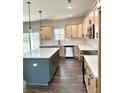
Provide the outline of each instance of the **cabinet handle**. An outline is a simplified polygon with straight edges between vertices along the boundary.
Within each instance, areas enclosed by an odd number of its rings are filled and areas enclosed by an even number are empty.
[[[90,78],[93,79],[93,77],[90,73]]]
[[[90,85],[90,79],[88,77],[88,85]]]
[[[84,69],[84,75],[86,75],[86,69]]]
[[[55,65],[55,61],[52,61],[52,64]]]

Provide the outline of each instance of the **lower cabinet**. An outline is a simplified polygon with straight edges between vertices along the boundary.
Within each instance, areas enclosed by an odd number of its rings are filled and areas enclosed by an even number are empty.
[[[74,45],[74,56],[75,58],[79,58],[79,51],[80,53],[78,46],[79,45]]]
[[[59,52],[58,52],[54,54],[49,61],[49,67],[50,75],[50,79],[51,81],[59,65]]]
[[[56,61],[53,59],[52,59],[49,64],[50,77],[50,81],[53,77],[56,69]]]
[[[88,62],[84,62],[84,79],[87,90],[88,93],[97,93],[97,80],[92,73],[91,69],[90,68],[87,63]]]
[[[60,45],[60,49],[59,53],[60,57],[64,58],[65,57],[65,53],[64,46],[63,44],[61,47]]]
[[[89,77],[88,76],[86,81],[88,82],[86,82],[87,92],[90,93],[97,93],[96,90],[96,86],[92,79]]]

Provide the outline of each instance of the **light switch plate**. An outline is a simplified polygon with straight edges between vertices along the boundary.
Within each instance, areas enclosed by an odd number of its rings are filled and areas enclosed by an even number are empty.
[[[37,67],[38,66],[37,63],[33,63],[33,67]]]

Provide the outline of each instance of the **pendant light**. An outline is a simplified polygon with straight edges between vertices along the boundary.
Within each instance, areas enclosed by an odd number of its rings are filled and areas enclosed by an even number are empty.
[[[42,31],[42,27],[41,16],[42,11],[40,10],[39,9],[40,19],[40,31]]]
[[[27,3],[28,7],[29,19],[29,44],[30,52],[32,50],[31,45],[31,38],[30,33],[32,32],[31,23],[30,10],[30,8],[31,2],[28,1]]]
[[[71,0],[68,0],[68,9],[72,9]]]

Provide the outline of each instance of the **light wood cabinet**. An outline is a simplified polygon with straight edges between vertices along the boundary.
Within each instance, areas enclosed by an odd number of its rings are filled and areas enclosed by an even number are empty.
[[[83,37],[86,38],[87,37],[87,33],[88,21],[88,17],[86,17],[83,21]]]
[[[64,46],[60,46],[60,50],[59,53],[60,57],[63,57],[63,59],[65,55],[64,52]]]
[[[79,53],[80,51],[78,47],[78,45],[74,45],[74,57],[77,58],[79,57]]]
[[[87,91],[89,93],[98,93],[98,92],[97,89],[98,91],[97,84],[98,83],[97,80],[93,74],[91,69],[85,60],[84,65],[84,80],[86,85]]]
[[[66,38],[71,38],[72,37],[71,32],[72,34],[72,29],[71,25],[67,25],[65,28],[65,32]]]
[[[93,7],[90,13],[84,18],[83,23],[83,32],[84,38],[87,38],[87,29],[90,25],[94,24],[94,26],[95,30],[94,28],[95,33],[94,31],[95,35],[94,33],[95,39],[99,39],[98,38],[99,31],[100,25],[99,26],[100,22],[99,15],[100,17],[99,12],[99,8],[101,7],[100,4],[100,0],[97,0],[97,2]]]
[[[97,39],[98,38],[99,26],[99,14],[98,9],[95,9],[95,38]]]
[[[78,36],[78,27],[79,26],[75,25],[70,26],[72,27],[72,32],[71,30],[72,34],[71,33],[72,37],[73,38],[77,38]]]
[[[65,28],[65,34],[66,38],[81,38],[83,33],[83,28],[82,24],[74,24],[72,25],[66,25]]]
[[[52,39],[52,37],[53,27],[51,26],[43,26],[42,29],[41,35],[41,39]]]
[[[83,25],[82,24],[78,24],[78,36],[80,39],[83,35]]]

